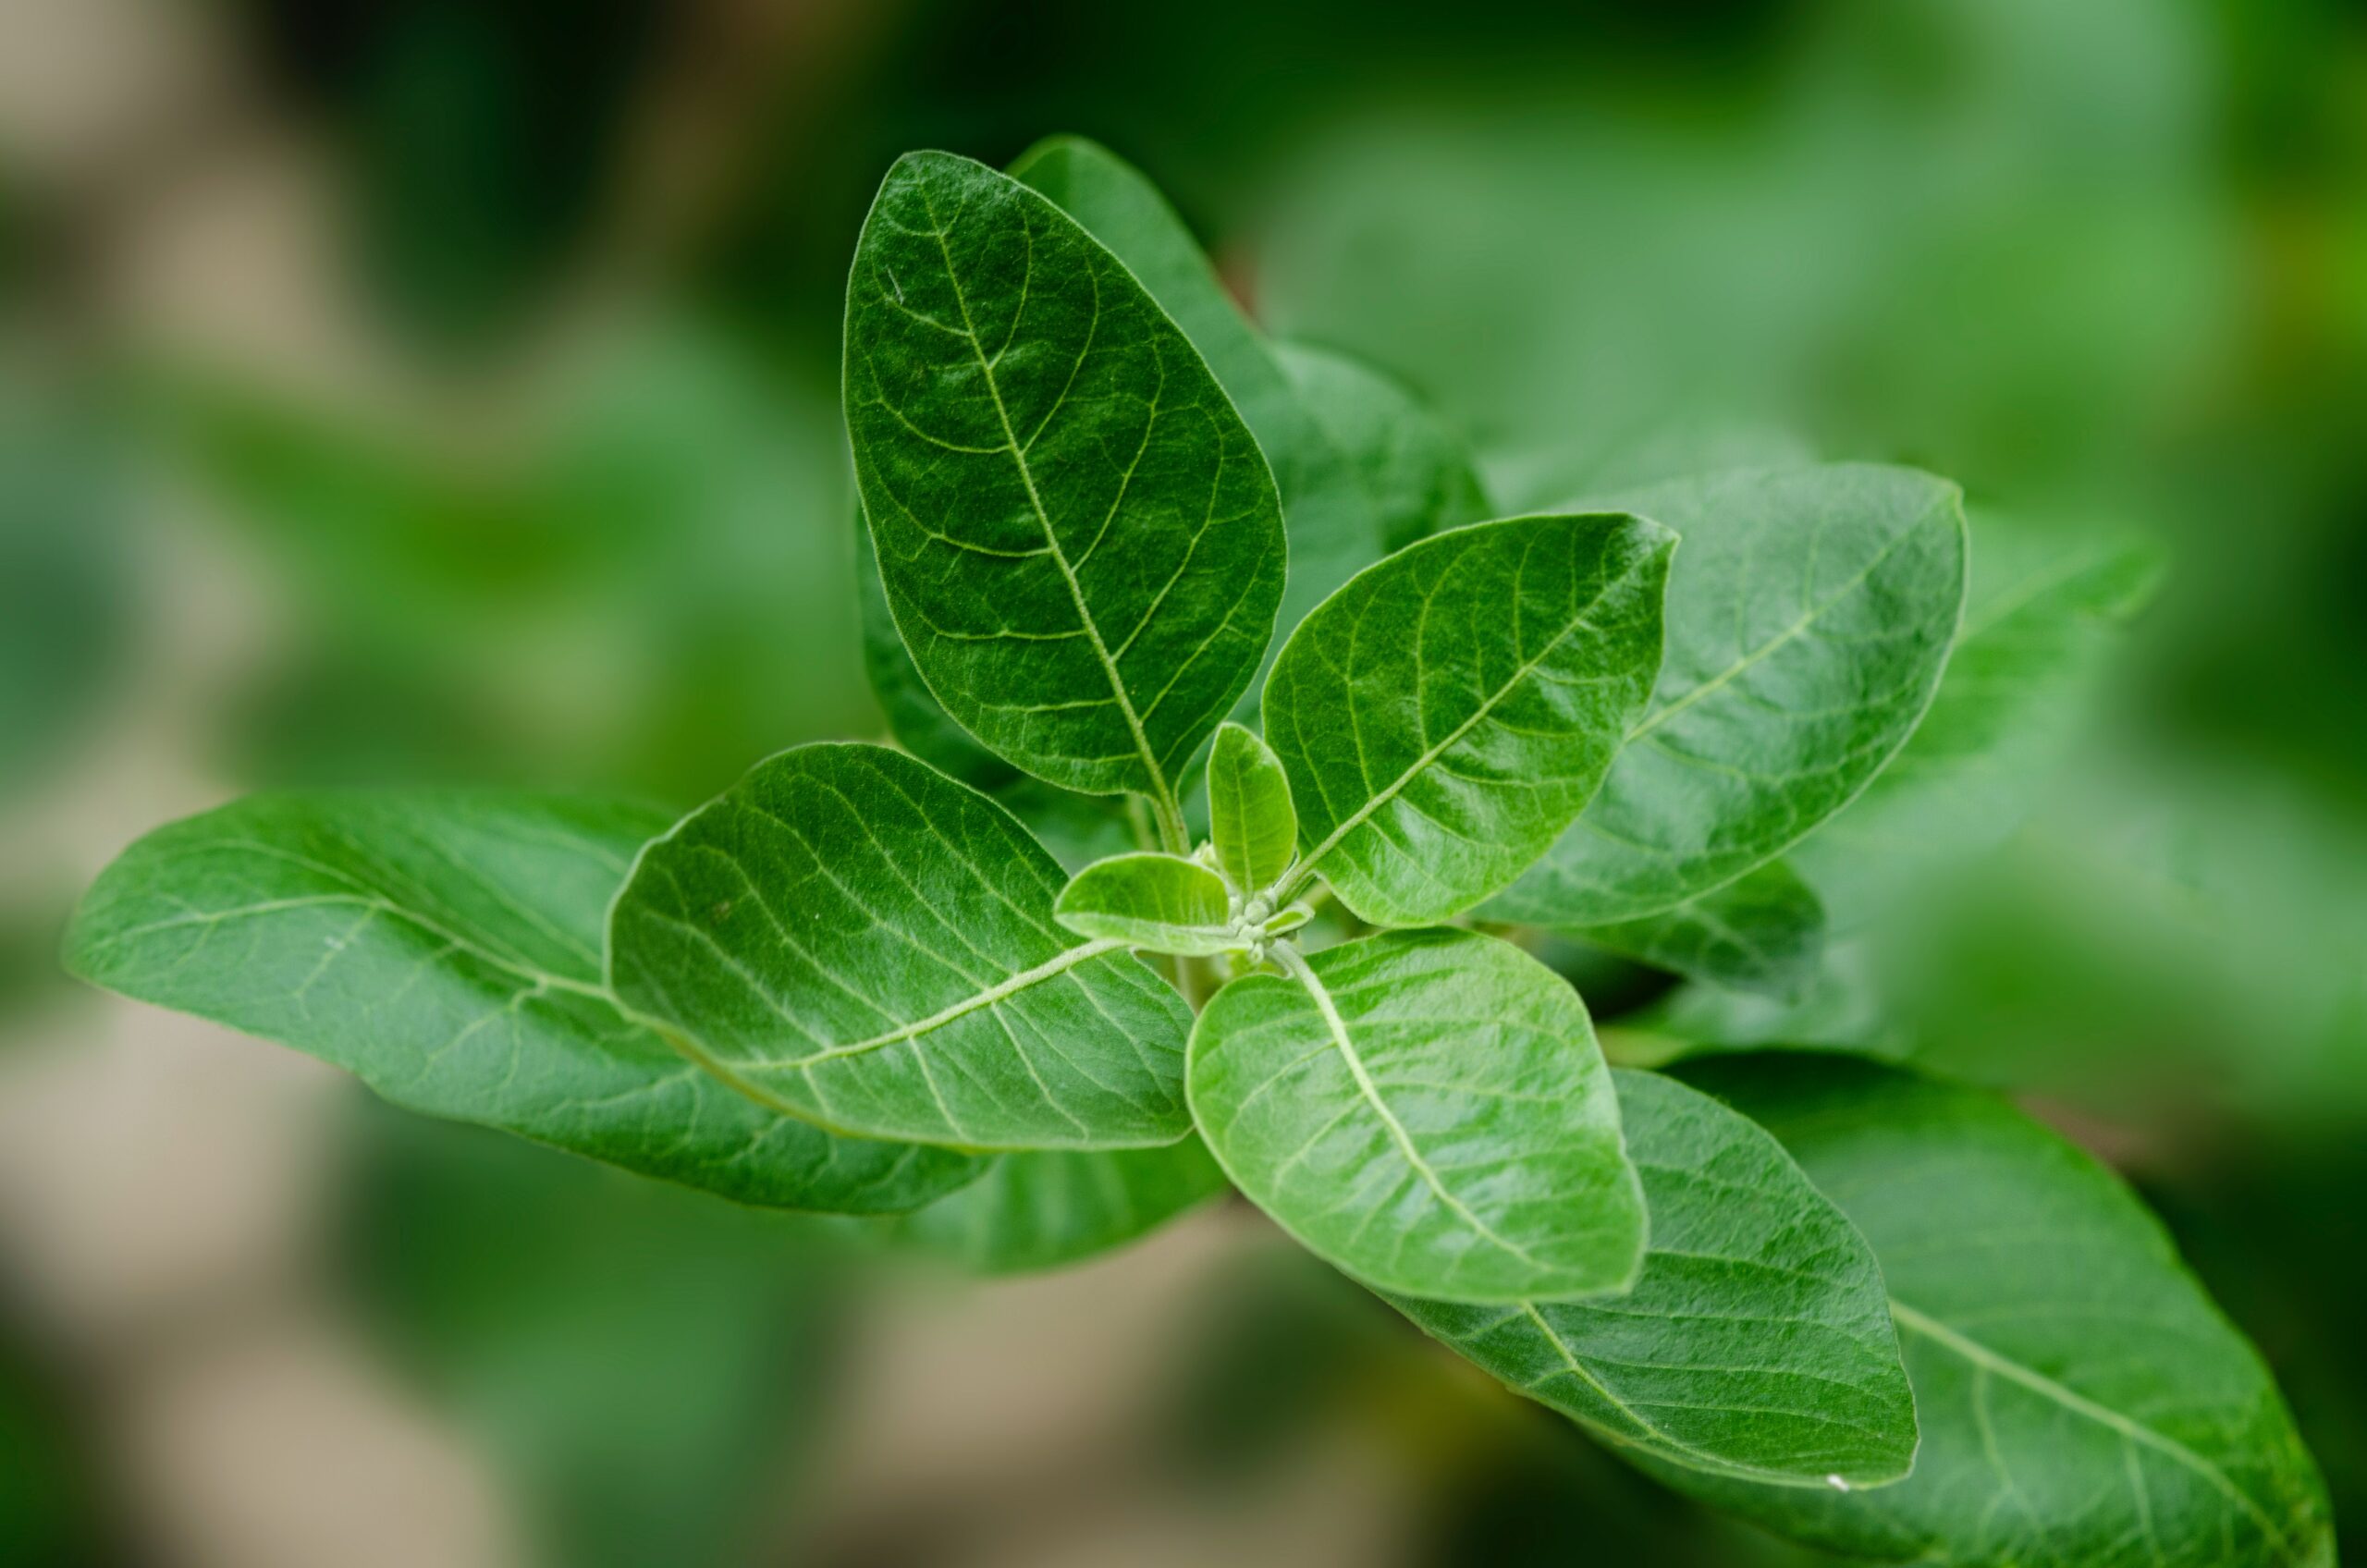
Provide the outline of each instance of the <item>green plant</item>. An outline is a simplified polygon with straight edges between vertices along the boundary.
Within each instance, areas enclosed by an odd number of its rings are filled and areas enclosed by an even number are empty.
[[[1954,486],[1906,469],[1838,464],[1709,473],[1493,521],[1467,459],[1399,387],[1336,356],[1269,343],[1237,313],[1156,190],[1098,147],[1061,140],[1000,174],[948,154],[914,154],[890,171],[860,239],[849,288],[844,404],[867,527],[866,660],[902,750],[834,742],[785,752],[679,823],[626,804],[456,793],[260,796],[152,833],[102,876],[74,920],[67,961],[91,981],[282,1040],[351,1069],[388,1098],[758,1204],[871,1217],[880,1232],[993,1271],[1064,1263],[1121,1243],[1233,1185],[1304,1243],[1480,1366],[1585,1426],[1680,1489],[1842,1553],[1916,1563],[2324,1563],[2333,1555],[2323,1489],[2268,1375],[2128,1192],[2086,1155],[1989,1095],[1842,1053],[1721,1054],[1720,1001],[1758,994],[1773,1016],[1823,982],[1824,888],[1870,907],[1902,857],[1978,848],[2040,776],[2075,694],[2154,569],[2141,545],[2009,546],[1968,621],[1968,525]],[[1536,954],[1567,939],[1628,955],[1693,980],[1626,1041],[1669,1071],[1611,1068],[1577,990]]]

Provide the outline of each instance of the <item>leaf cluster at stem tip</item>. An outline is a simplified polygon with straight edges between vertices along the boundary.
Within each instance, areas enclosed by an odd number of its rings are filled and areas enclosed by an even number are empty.
[[[70,924],[65,961],[91,982],[278,1040],[350,1069],[387,1099],[751,1204],[840,1215],[863,1236],[991,1273],[1055,1267],[1114,1247],[1230,1189],[1438,1340],[1681,1490],[1822,1549],[1896,1563],[2068,1562],[2174,1568],[2332,1562],[2325,1492],[2270,1378],[2129,1193],[2083,1153],[1987,1094],[1838,1053],[1734,1052],[1744,1016],[1771,1042],[1839,983],[1825,949],[1926,867],[1998,841],[2040,787],[2105,653],[2155,574],[2145,548],[1967,515],[1945,480],[1873,463],[1714,467],[1500,516],[1452,433],[1388,375],[1331,352],[1272,341],[1240,312],[1158,190],[1100,147],[1059,138],[1001,172],[942,152],[899,159],[862,227],[847,286],[842,398],[860,503],[865,661],[898,744],[820,742],[779,753],[687,816],[561,797],[436,790],[262,795],[155,830],[104,871]],[[1580,991],[1546,961],[1564,941],[1628,956],[1686,983],[1622,1036],[1669,1072],[1612,1071]]]

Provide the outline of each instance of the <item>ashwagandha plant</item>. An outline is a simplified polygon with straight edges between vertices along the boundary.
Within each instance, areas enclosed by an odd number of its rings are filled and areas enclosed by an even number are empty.
[[[996,1271],[1058,1265],[1110,1247],[1230,1187],[1441,1341],[1684,1492],[1842,1554],[1919,1564],[2323,1564],[2334,1560],[2324,1489],[2269,1377],[2125,1186],[2083,1153],[1990,1095],[1858,1056],[1714,1049],[1716,998],[1795,993],[1817,975],[1823,936],[1936,856],[1979,847],[2011,827],[2117,619],[2145,596],[2152,557],[1977,519],[1978,559],[1956,489],[1909,470],[1850,465],[1708,473],[1494,521],[1467,460],[1401,389],[1339,356],[1269,342],[1239,315],[1157,191],[1099,148],[1058,140],[1002,173],[940,153],[899,161],[862,230],[848,291],[843,401],[865,520],[866,659],[901,749],[846,742],[791,749],[678,823],[628,803],[455,792],[264,795],[154,831],[103,875],[72,923],[67,962],[95,983],[283,1041],[352,1070],[387,1098],[756,1204],[872,1218],[866,1228]],[[1613,1070],[1573,985],[1533,954],[1551,933],[1691,977],[1649,1037],[1668,1071]]]

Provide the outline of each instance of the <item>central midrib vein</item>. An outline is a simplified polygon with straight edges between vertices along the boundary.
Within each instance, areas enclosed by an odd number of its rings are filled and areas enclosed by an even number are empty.
[[[1678,1463],[1711,1473],[1769,1485],[1794,1486],[1812,1484],[1783,1472],[1759,1469],[1726,1459],[1678,1439],[1612,1390],[1581,1363],[1562,1335],[1551,1327],[1534,1302],[1522,1302],[1520,1309],[1554,1348],[1569,1374],[1591,1389],[1611,1406],[1632,1420],[1648,1437],[1640,1438],[1613,1431],[1600,1422],[1588,1424],[1613,1442],[1650,1450],[1658,1445],[1678,1457]],[[1820,1478],[1822,1484],[1831,1485],[1830,1478]]]
[[[1277,943],[1270,955],[1306,987],[1364,1098],[1370,1104],[1410,1167],[1445,1206],[1487,1240],[1535,1268],[1550,1268],[1525,1248],[1496,1232],[1448,1190],[1414,1145],[1407,1131],[1384,1102],[1358,1053],[1331,995],[1304,957],[1290,943]]]
[[[1314,850],[1299,862],[1286,888],[1277,895],[1276,903],[1285,903],[1300,890],[1312,875],[1317,864],[1382,806],[1397,797],[1410,782],[1473,729],[1540,665],[1564,640],[1582,628],[1596,630],[1587,615],[1580,615],[1555,635],[1538,655],[1521,666],[1465,720],[1439,742],[1429,748],[1398,776],[1336,827]],[[1619,579],[1605,583],[1589,605],[1589,610],[1629,573],[1624,571]]]
[[[1063,950],[1055,957],[962,998],[924,1018],[866,1039],[833,1047],[803,1057],[751,1064],[752,1069],[796,1071],[828,1060],[867,1053],[930,1033],[969,1013],[992,1005],[1019,991],[1056,976],[1090,959],[1125,948],[1125,942],[1113,938],[1102,938]]]
[[[1640,720],[1625,738],[1631,742],[1646,736],[1671,718],[1722,688],[1801,635],[1844,597],[1868,580],[1932,513],[1928,510],[1886,541],[1864,565],[1821,600],[1809,605],[1794,622],[1706,680]],[[1957,615],[1960,625],[1963,610],[1960,589]]]
[[[2153,1449],[2200,1476],[2238,1506],[2288,1559],[2293,1552],[2290,1539],[2254,1498],[2238,1487],[2222,1469],[2190,1449],[1960,1333],[1942,1322],[1909,1306],[1893,1296],[1889,1306],[1900,1327],[1921,1335],[1976,1366],[2005,1378],[2120,1434],[2125,1439]]]
[[[942,228],[925,188],[920,192],[972,349],[1005,435],[1006,443],[1050,551],[1152,782],[1152,803],[1160,815],[1163,833],[1181,816],[1171,790],[1073,569],[1060,543],[1007,410],[991,362],[985,354]]]

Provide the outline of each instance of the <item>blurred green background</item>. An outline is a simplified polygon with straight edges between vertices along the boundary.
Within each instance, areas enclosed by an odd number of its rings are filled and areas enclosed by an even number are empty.
[[[845,264],[872,187],[899,151],[939,145],[998,164],[1055,130],[1097,137],[1159,180],[1262,322],[1387,367],[1473,444],[1502,507],[1772,451],[1909,461],[1961,480],[1975,508],[2165,540],[2174,567],[2032,823],[1841,954],[1822,995],[1788,1014],[1692,995],[1735,1038],[1881,1046],[2011,1088],[2133,1177],[2278,1372],[2349,1525],[2367,1510],[2367,12],[2324,0],[1695,0],[1656,5],[997,5],[945,0],[18,0],[0,10],[0,1559],[35,1563],[1800,1563],[1809,1559],[1689,1509],[1439,1354],[1238,1208],[1205,1213],[1128,1255],[1047,1280],[978,1285],[855,1255],[828,1228],[742,1212],[470,1131],[405,1120],[292,1054],[70,989],[50,955],[78,887],[145,827],[257,786],[469,778],[626,791],[687,806],[787,743],[879,729],[860,668],[835,355]],[[1608,977],[1597,1011],[1650,994]]]

